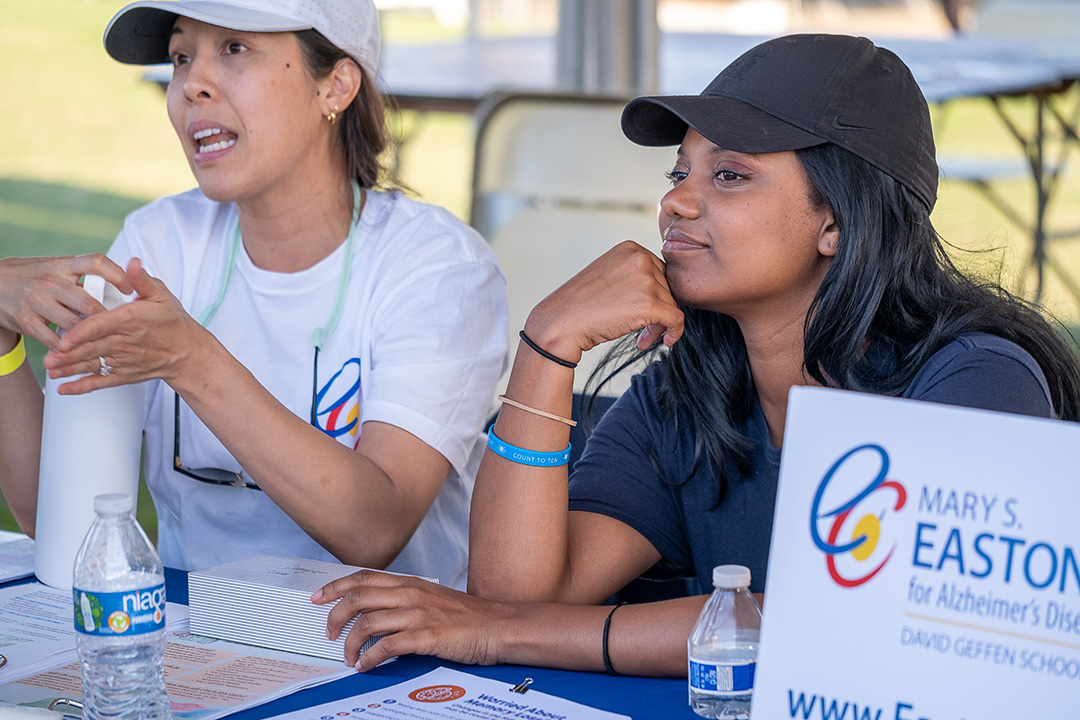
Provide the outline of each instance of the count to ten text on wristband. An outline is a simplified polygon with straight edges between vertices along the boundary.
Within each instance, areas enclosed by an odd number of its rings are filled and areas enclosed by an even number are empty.
[[[492,427],[488,432],[488,447],[496,454],[512,462],[525,465],[539,467],[555,467],[568,464],[570,456],[571,447],[568,443],[566,450],[554,452],[540,452],[517,447],[503,441],[497,437]]]

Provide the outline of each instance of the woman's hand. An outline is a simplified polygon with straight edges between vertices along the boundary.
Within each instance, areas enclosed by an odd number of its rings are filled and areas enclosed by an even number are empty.
[[[509,615],[509,609],[501,604],[481,599],[416,577],[402,576],[370,570],[362,570],[351,575],[331,582],[312,595],[312,602],[322,605],[338,601],[329,614],[327,628],[327,639],[336,640],[347,623],[355,616],[356,620],[345,641],[345,662],[361,671],[366,671],[394,656],[409,654],[433,655],[444,659],[468,664],[489,665],[499,662],[498,622]],[[360,657],[360,649],[372,636],[384,636]]]
[[[602,343],[639,331],[638,346],[644,350],[662,337],[667,346],[677,342],[683,331],[683,314],[671,294],[665,276],[665,264],[659,257],[634,242],[626,241],[611,249],[541,301],[528,317],[525,329],[530,338],[550,352],[569,361],[577,361],[582,353]]]
[[[612,607],[581,604],[492,602],[417,578],[364,570],[330,583],[312,595],[312,601],[322,605],[341,599],[329,614],[327,637],[335,641],[351,618],[357,619],[345,642],[345,662],[364,672],[395,655],[423,654],[468,664],[518,664],[586,671],[604,670],[601,636]],[[610,623],[609,652],[616,669],[626,674],[686,677],[686,640],[708,595],[627,606]],[[372,636],[383,636],[359,658],[362,645]]]
[[[87,274],[99,275],[126,294],[133,290],[124,270],[103,255],[95,253],[81,256],[26,258],[8,258],[0,260],[0,327],[34,338],[51,350],[60,343],[60,336],[48,325],[53,324],[60,330],[70,331],[86,318],[104,311],[104,307],[83,290],[78,283],[79,278]]]
[[[60,394],[79,394],[102,388],[160,378],[170,381],[181,374],[185,362],[193,353],[200,328],[161,281],[149,275],[136,257],[129,264],[120,289],[133,289],[138,295],[133,301],[87,318],[65,335],[45,357],[44,365],[51,378],[60,378],[89,373],[80,379],[60,386]],[[112,371],[107,375],[99,375],[99,357],[104,358]]]

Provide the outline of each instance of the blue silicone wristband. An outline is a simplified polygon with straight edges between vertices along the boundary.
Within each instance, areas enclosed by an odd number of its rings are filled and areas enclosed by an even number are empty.
[[[523,449],[509,444],[497,437],[492,427],[488,432],[488,448],[501,457],[516,463],[530,466],[543,467],[555,467],[565,465],[569,462],[571,447],[568,443],[566,450],[554,452],[541,452]]]

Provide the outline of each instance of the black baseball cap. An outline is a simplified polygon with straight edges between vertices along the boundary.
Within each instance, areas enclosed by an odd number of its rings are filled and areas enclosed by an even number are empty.
[[[796,150],[831,142],[849,151],[891,176],[913,193],[930,211],[935,202],[939,174],[927,102],[908,68],[893,52],[876,46],[866,38],[824,34],[804,34],[779,37],[760,44],[743,54],[722,71],[700,95],[639,97],[625,107],[622,117],[623,133],[634,143],[650,146],[681,144],[688,125],[714,144],[740,153],[766,153]]]

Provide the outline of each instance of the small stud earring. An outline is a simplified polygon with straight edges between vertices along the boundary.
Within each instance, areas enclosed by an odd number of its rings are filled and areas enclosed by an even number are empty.
[[[326,115],[326,118],[331,125],[333,125],[336,123],[338,110],[339,110],[338,106],[335,106],[333,111]]]

